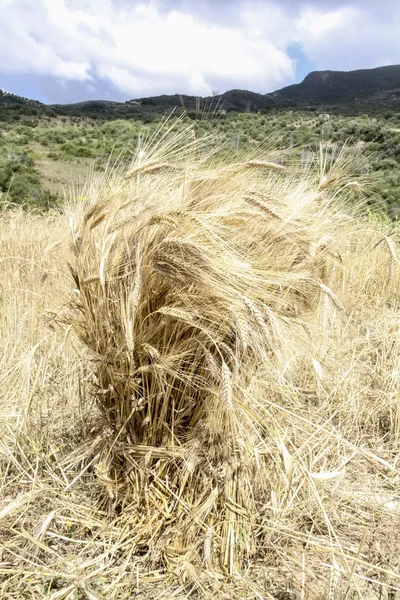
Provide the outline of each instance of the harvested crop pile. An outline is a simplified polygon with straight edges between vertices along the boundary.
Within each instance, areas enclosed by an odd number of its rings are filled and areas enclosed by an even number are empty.
[[[142,146],[127,170],[115,169],[103,184],[88,188],[89,201],[73,223],[74,277],[76,289],[66,317],[86,347],[96,400],[102,417],[94,467],[116,512],[128,512],[131,553],[145,555],[148,567],[168,569],[184,584],[203,591],[257,563],[269,568],[265,585],[274,580],[274,570],[289,570],[300,588],[306,546],[321,548],[329,539],[327,559],[332,569],[331,589],[339,585],[340,568],[354,576],[351,550],[345,547],[336,528],[337,508],[328,509],[324,500],[356,454],[359,461],[372,460],[369,450],[359,450],[342,435],[355,425],[367,433],[375,424],[369,411],[358,410],[359,381],[355,396],[346,387],[361,374],[344,376],[344,354],[337,355],[338,340],[350,323],[345,288],[348,276],[343,260],[349,249],[345,236],[352,225],[341,208],[360,186],[352,180],[351,163],[342,152],[334,162],[324,157],[309,168],[283,164],[267,156],[248,157],[226,164],[193,136],[190,129],[171,130],[159,141]],[[291,554],[299,562],[297,574],[287,557]],[[383,420],[387,414],[386,404],[381,410]],[[333,494],[338,505],[344,500]],[[315,597],[311,579],[310,597]]]

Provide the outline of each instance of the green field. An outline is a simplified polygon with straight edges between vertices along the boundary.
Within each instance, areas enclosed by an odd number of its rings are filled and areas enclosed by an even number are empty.
[[[0,114],[0,201],[45,209],[58,205],[65,195],[69,196],[71,187],[76,187],[85,177],[89,167],[103,172],[111,155],[117,160],[121,152],[134,148],[140,136],[148,137],[161,126],[162,115],[138,111],[124,119],[104,120],[100,114],[97,118],[70,116],[57,116],[54,110],[18,106],[2,107]],[[200,137],[208,133],[230,154],[272,146],[283,147],[287,157],[302,158],[307,161],[308,153],[315,150],[321,142],[340,147],[345,143],[364,156],[360,167],[369,177],[367,194],[375,210],[387,213],[396,219],[400,208],[400,113],[392,111],[354,116],[327,113],[319,114],[320,109],[304,110],[290,110],[264,109],[265,114],[229,112],[225,114],[205,110],[190,114],[189,119],[196,119],[195,133]]]

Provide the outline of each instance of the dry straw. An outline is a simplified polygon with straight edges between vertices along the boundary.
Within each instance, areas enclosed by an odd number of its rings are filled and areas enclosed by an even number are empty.
[[[97,382],[96,396],[104,424],[102,457],[107,456],[108,476],[101,470],[110,492],[121,506],[129,501],[133,547],[147,552],[153,565],[165,565],[184,581],[202,586],[204,571],[234,574],[257,553],[269,535],[262,524],[265,508],[279,494],[284,509],[299,467],[288,440],[284,446],[291,461],[290,478],[279,459],[287,414],[271,414],[271,406],[287,407],[288,390],[302,389],[303,373],[315,371],[311,336],[321,327],[320,306],[328,301],[343,316],[346,311],[331,278],[332,264],[340,271],[335,244],[344,219],[339,209],[341,197],[351,193],[346,185],[353,173],[323,172],[299,172],[297,167],[286,168],[266,157],[245,157],[232,165],[220,164],[205,142],[194,140],[191,129],[172,130],[159,141],[143,147],[125,173],[117,170],[91,192],[91,202],[83,208],[76,229],[74,271],[78,290],[67,317],[95,360],[91,366]],[[302,496],[302,486],[295,493]]]
[[[398,227],[342,217],[337,207],[362,189],[349,166],[349,156],[337,153],[339,162],[332,160],[333,149],[301,170],[280,156],[258,150],[255,156],[234,156],[234,164],[271,159],[287,166],[285,171],[255,168],[230,169],[182,127],[176,134],[152,140],[127,171],[110,169],[103,184],[89,183],[86,202],[76,201],[71,222],[74,256],[69,252],[67,221],[63,215],[37,215],[16,209],[0,214],[0,474],[0,597],[48,599],[197,598],[253,599],[394,598],[400,589],[399,464],[400,416]],[[67,316],[85,344],[79,344],[71,329],[55,327],[66,295],[74,298]],[[144,172],[147,164],[172,164],[178,168]],[[334,170],[331,186],[317,192],[321,178]],[[128,180],[123,173],[142,168]]]

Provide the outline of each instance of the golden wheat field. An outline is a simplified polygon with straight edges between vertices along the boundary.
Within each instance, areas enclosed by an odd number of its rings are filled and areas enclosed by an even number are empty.
[[[126,169],[111,169],[103,179],[91,177],[79,200],[67,204],[63,213],[42,215],[15,210],[0,214],[0,598],[18,600],[111,600],[193,598],[303,600],[388,599],[400,598],[400,338],[398,232],[364,219],[361,195],[364,182],[356,179],[356,159],[344,150],[333,159],[326,149],[305,167],[268,150],[226,161],[219,160],[209,140],[196,140],[190,127],[180,126],[140,146]]]

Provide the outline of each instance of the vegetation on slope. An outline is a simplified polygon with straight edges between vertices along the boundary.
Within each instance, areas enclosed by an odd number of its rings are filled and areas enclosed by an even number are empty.
[[[30,114],[38,114],[98,118],[138,118],[144,120],[151,120],[173,110],[197,111],[200,104],[211,110],[220,108],[229,112],[266,112],[290,106],[305,109],[315,107],[321,111],[340,112],[345,114],[356,115],[366,112],[377,114],[384,108],[396,110],[400,110],[400,65],[391,65],[377,68],[348,71],[316,71],[309,73],[301,83],[288,86],[272,93],[263,94],[244,90],[234,89],[221,94],[215,92],[212,96],[204,98],[178,94],[133,99],[123,102],[104,100],[85,101],[66,105],[56,105],[46,106],[42,103],[17,96],[0,90],[0,106]]]
[[[40,207],[50,206],[60,200],[70,187],[83,179],[88,168],[104,170],[112,153],[115,160],[124,148],[134,148],[139,137],[156,131],[162,121],[160,117],[145,113],[146,107],[136,107],[137,113],[134,118],[115,119],[115,115],[109,120],[75,117],[63,117],[40,115],[27,115],[14,108],[2,108],[0,127],[0,201]],[[371,187],[368,192],[372,202],[378,205],[380,210],[396,217],[400,207],[400,113],[385,111],[375,117],[365,114],[354,117],[337,114],[285,110],[264,114],[240,113],[222,114],[201,110],[192,114],[196,122],[194,130],[199,137],[208,133],[229,152],[240,153],[245,150],[255,150],[267,140],[277,140],[289,155],[307,161],[320,142],[340,146],[344,143],[362,150],[365,157],[362,169],[370,174]]]
[[[365,69],[345,72],[339,71],[317,71],[309,73],[301,83],[286,87],[267,95],[278,104],[291,104],[295,106],[331,106],[336,104],[349,105],[354,109],[357,103],[362,110],[369,103],[371,107],[374,103],[381,107],[388,103],[392,103],[398,109],[400,105],[400,65],[392,65],[373,69]]]

